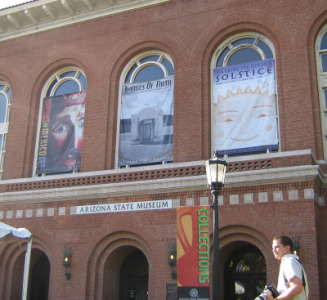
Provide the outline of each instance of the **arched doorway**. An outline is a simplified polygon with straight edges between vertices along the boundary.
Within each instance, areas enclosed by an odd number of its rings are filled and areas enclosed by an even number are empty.
[[[48,298],[49,285],[50,269],[50,263],[46,255],[40,251],[36,251],[39,253],[33,253],[32,258],[33,264],[31,269],[29,295],[28,300],[47,300]]]
[[[42,250],[36,249],[32,249],[30,267],[29,280],[27,300],[47,300],[48,298],[49,283],[50,273],[50,263],[48,258]],[[22,291],[23,279],[24,265],[25,253],[21,253],[21,254],[16,261],[13,267],[13,277],[11,287],[10,300],[18,300],[22,298]]]
[[[253,300],[261,293],[266,283],[266,263],[264,257],[258,248],[251,246],[245,246],[233,252],[226,262],[224,274],[225,278],[225,299],[233,300]]]
[[[148,270],[149,268],[147,260],[144,254],[140,250],[136,250],[129,254],[126,258],[122,264],[121,269],[120,275],[120,279],[119,300],[147,300],[148,284]]]

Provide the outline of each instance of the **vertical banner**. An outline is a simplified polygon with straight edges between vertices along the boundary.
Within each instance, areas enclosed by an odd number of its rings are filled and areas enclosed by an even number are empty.
[[[212,226],[210,222],[209,213],[209,206],[198,206],[194,207],[177,207],[177,282],[178,286],[177,289],[178,299],[188,300],[201,298],[203,300],[209,300],[209,289],[210,283],[209,279],[210,267],[210,243],[209,230]]]
[[[37,168],[37,174],[53,174],[80,170],[81,156],[83,137],[84,117],[85,111],[86,91],[53,97],[48,97],[44,99],[43,104],[42,119],[39,140]]]
[[[276,102],[274,59],[253,62],[213,69],[213,85],[212,89],[213,101],[213,147],[220,155],[261,151],[278,149],[277,113]]]
[[[138,165],[173,160],[173,122],[174,92],[174,76],[170,76],[159,80],[139,83],[127,84],[123,85],[122,92],[121,114],[120,123],[119,166],[132,165]]]

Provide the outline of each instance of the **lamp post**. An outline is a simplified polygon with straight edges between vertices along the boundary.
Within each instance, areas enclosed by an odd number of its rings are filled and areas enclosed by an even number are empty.
[[[214,251],[213,274],[213,300],[220,300],[220,275],[219,252],[219,231],[218,200],[218,196],[222,187],[224,186],[225,174],[226,174],[227,162],[223,159],[219,158],[217,151],[215,151],[213,157],[205,162],[206,172],[208,185],[214,198],[213,202],[211,206],[214,212]]]

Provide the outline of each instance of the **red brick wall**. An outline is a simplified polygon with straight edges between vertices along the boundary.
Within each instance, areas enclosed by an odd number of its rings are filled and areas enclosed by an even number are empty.
[[[211,156],[210,77],[210,65],[213,53],[226,38],[241,32],[257,32],[266,36],[274,45],[276,52],[276,62],[281,152],[310,148],[316,159],[323,159],[314,48],[316,35],[327,20],[326,4],[324,0],[290,1],[259,1],[173,0],[168,3],[127,12],[0,42],[0,79],[9,82],[13,93],[13,98],[3,178],[7,180],[32,177],[41,89],[50,75],[65,66],[74,65],[84,69],[88,83],[88,98],[86,106],[82,161],[82,173],[114,169],[120,75],[125,65],[138,54],[151,49],[162,50],[172,57],[175,69],[174,144],[174,162],[201,161]],[[110,255],[118,245],[138,246],[145,254],[150,265],[149,299],[160,300],[165,299],[165,283],[171,281],[170,268],[167,262],[167,238],[174,238],[176,234],[175,210],[83,216],[69,215],[70,206],[108,202],[124,202],[160,199],[180,199],[183,206],[188,198],[194,198],[197,206],[200,198],[210,196],[204,185],[200,191],[187,190],[163,194],[98,199],[40,202],[26,204],[0,203],[0,212],[33,209],[33,216],[2,220],[18,227],[27,227],[34,235],[34,246],[47,254],[51,263],[50,299],[64,299],[68,293],[72,299],[101,299],[102,283],[101,272],[105,264],[105,254]],[[318,206],[314,199],[304,199],[303,189],[314,188],[317,197],[325,194],[322,180],[318,178],[315,183],[311,180],[279,184],[267,182],[260,186],[243,184],[227,185],[223,193],[225,204],[219,207],[220,221],[221,254],[224,262],[236,243],[252,243],[260,249],[266,258],[268,281],[276,281],[278,266],[271,253],[271,240],[276,234],[300,235],[301,256],[309,277],[311,299],[324,299],[324,288],[327,284],[326,239],[326,209],[324,205]],[[314,164],[312,157],[308,155],[304,157],[278,158],[271,162],[275,168]],[[50,182],[49,187],[29,185],[18,180],[0,186],[1,193],[39,189],[55,188],[55,181]],[[68,244],[73,247],[72,281],[66,282],[62,263],[63,247]],[[10,252],[7,246],[0,245],[0,269],[11,270],[5,261]],[[13,283],[4,280],[4,275],[0,270],[0,291],[6,296]],[[299,190],[298,200],[288,200],[288,190]],[[268,192],[268,202],[259,204],[258,197],[259,192]],[[283,201],[273,201],[273,191],[282,191]],[[245,203],[243,194],[253,193],[253,203]],[[230,195],[239,195],[239,204],[230,204]],[[47,207],[56,209],[53,217],[46,217]],[[44,208],[44,216],[36,217],[37,208]],[[66,215],[59,215],[59,207],[66,207]],[[234,163],[232,172],[239,172]],[[124,243],[119,243],[120,237],[124,237]]]
[[[324,8],[323,2],[307,1],[297,4],[288,4],[265,1],[260,3],[236,1],[207,1],[200,3],[178,1],[169,3],[119,14],[107,17],[1,42],[1,52],[0,61],[2,78],[7,79],[11,85],[13,92],[13,101],[7,146],[4,179],[30,177],[32,173],[40,95],[42,86],[50,75],[64,66],[77,65],[85,71],[88,81],[88,100],[86,108],[85,131],[83,148],[82,167],[84,171],[111,169],[114,165],[119,78],[122,70],[128,61],[138,53],[151,49],[157,49],[167,52],[174,60],[176,81],[175,92],[174,149],[174,162],[191,161],[207,158],[210,154],[210,63],[213,52],[225,38],[239,32],[254,31],[263,34],[273,42],[276,50],[276,67],[277,73],[281,150],[310,149],[321,158],[320,130],[317,121],[320,117],[317,108],[317,83],[314,75],[315,63],[313,54],[314,38],[319,28],[315,23],[319,16],[321,25],[324,20],[320,16]]]

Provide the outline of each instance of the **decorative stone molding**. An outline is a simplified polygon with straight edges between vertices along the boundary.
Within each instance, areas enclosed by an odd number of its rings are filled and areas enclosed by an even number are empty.
[[[239,204],[239,195],[230,195],[230,204],[233,205]]]
[[[0,10],[0,41],[14,38],[42,31],[56,28],[102,17],[123,12],[134,9],[140,8],[171,1],[172,0],[83,0],[39,0],[21,4]]]
[[[273,200],[276,201],[282,201],[283,199],[283,192],[281,191],[274,191],[273,194]]]

